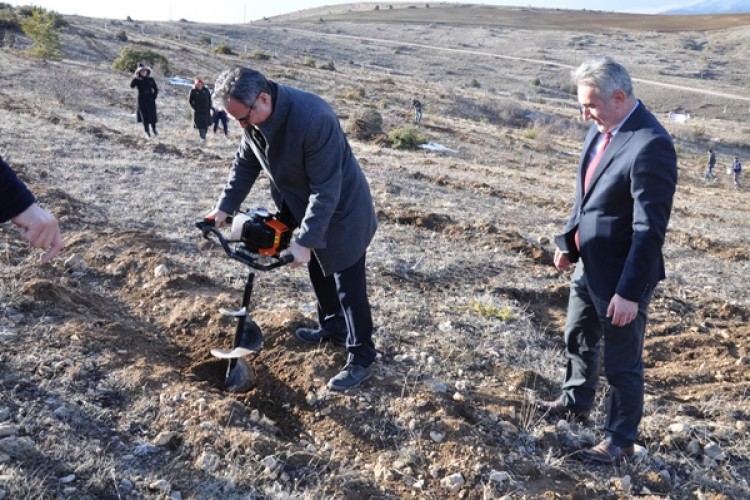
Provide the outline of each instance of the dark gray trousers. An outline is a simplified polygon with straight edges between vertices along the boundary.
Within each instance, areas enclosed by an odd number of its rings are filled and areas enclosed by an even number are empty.
[[[367,295],[365,260],[365,254],[358,262],[346,269],[325,277],[317,259],[313,253],[308,266],[309,275],[315,292],[320,326],[335,337],[345,341],[349,362],[367,367],[375,360],[376,352],[372,338],[373,326],[371,311]]]
[[[644,400],[644,371],[642,353],[650,295],[640,303],[638,315],[634,321],[623,327],[613,326],[606,313],[611,297],[603,298],[594,297],[590,292],[583,263],[579,261],[572,278],[565,330],[566,357],[567,361],[565,378],[562,388],[561,402],[571,408],[588,410],[592,408],[598,383],[602,350],[604,353],[604,370],[610,389],[607,402],[607,414],[604,427],[605,432],[616,446],[631,446],[636,440],[638,426],[642,417]]]

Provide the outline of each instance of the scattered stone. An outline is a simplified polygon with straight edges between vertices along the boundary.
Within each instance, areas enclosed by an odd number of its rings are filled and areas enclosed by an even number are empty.
[[[69,257],[65,260],[63,265],[64,269],[71,271],[77,271],[79,272],[86,271],[87,267],[86,263],[83,257],[79,253],[74,253]]]
[[[171,484],[167,480],[161,479],[149,483],[148,488],[152,491],[161,491],[167,493],[171,492]]]
[[[131,492],[134,488],[135,486],[133,482],[127,479],[122,479],[120,482],[120,487],[123,492],[127,493]]]
[[[703,451],[706,456],[710,458],[718,461],[722,461],[726,459],[726,454],[722,450],[718,443],[714,443],[712,442],[705,446]]]
[[[433,379],[427,379],[422,382],[427,388],[435,392],[440,393],[447,393],[448,389],[447,385]]]
[[[169,495],[170,500],[182,500],[182,496],[180,491],[171,491]]]
[[[465,401],[466,397],[464,395],[459,392],[455,392],[452,398],[454,401],[461,402]]]
[[[160,264],[155,267],[154,272],[154,276],[157,278],[164,276],[168,276],[170,272],[169,268],[164,264]]]
[[[219,467],[221,463],[220,457],[216,454],[212,452],[207,451],[203,451],[200,456],[196,459],[195,466],[199,469],[211,473],[215,472]]]
[[[748,426],[747,422],[741,420],[737,420],[735,423],[735,427],[737,431],[738,432],[742,434],[746,434],[748,430]]]
[[[0,424],[0,438],[17,435],[19,431],[19,426],[14,424]]]
[[[164,431],[157,436],[153,442],[154,446],[166,446],[177,436],[177,432]]]
[[[68,487],[63,488],[63,495],[66,496],[72,496],[79,490],[75,487],[70,486]]]
[[[11,436],[0,439],[0,451],[14,458],[20,459],[26,457],[34,451],[35,445],[34,441],[28,436],[19,437],[15,436]]]
[[[443,478],[440,482],[441,486],[449,491],[454,494],[458,493],[465,484],[465,479],[461,473],[455,473],[450,475]]]
[[[511,478],[508,472],[504,471],[492,470],[489,475],[489,479],[491,482],[502,483],[510,480]]]
[[[691,433],[691,428],[688,424],[684,423],[676,423],[669,425],[668,430],[669,433],[680,436],[687,436]]]
[[[445,437],[445,435],[444,434],[437,431],[431,431],[429,435],[430,435],[430,437],[434,442],[439,443],[443,441]]]
[[[133,450],[133,454],[137,456],[144,456],[158,452],[158,448],[152,444],[148,443],[144,443],[139,445]]]
[[[60,483],[63,484],[69,484],[76,480],[76,475],[74,474],[70,474],[61,478],[60,479]]]

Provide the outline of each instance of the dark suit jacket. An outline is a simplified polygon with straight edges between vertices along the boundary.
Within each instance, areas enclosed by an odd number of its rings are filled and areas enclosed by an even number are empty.
[[[588,191],[583,195],[584,169],[590,148],[598,133],[596,126],[592,125],[586,137],[578,168],[576,193],[571,215],[565,226],[564,233],[555,240],[562,251],[570,251],[574,261],[576,254],[573,238],[575,231],[579,230],[580,246],[580,258],[583,262],[591,292],[601,300],[608,302],[615,293],[629,300],[639,302],[648,298],[655,285],[666,276],[662,248],[671,211],[677,180],[677,165],[676,154],[670,135],[641,102],[613,137],[591,180]]]
[[[364,254],[376,230],[377,224],[373,202],[366,178],[352,151],[336,114],[326,102],[316,95],[283,85],[272,84],[274,108],[272,116],[259,127],[267,142],[268,167],[258,158],[262,155],[252,137],[252,125],[246,128],[227,183],[218,204],[219,209],[231,215],[238,210],[262,170],[270,177],[272,197],[279,208],[285,204],[300,226],[296,238],[299,244],[313,250],[326,275],[344,270],[357,262]]]

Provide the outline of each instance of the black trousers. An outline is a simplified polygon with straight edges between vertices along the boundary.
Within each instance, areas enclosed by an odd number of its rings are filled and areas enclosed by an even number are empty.
[[[607,380],[610,386],[604,431],[614,444],[623,447],[632,445],[636,441],[638,426],[642,417],[644,401],[644,371],[642,355],[650,296],[641,302],[636,320],[622,327],[614,326],[606,315],[610,298],[600,299],[590,293],[583,263],[579,260],[572,278],[565,330],[565,355],[567,359],[565,379],[562,388],[561,402],[571,408],[588,410],[592,408],[599,377],[601,354],[601,342],[604,341],[604,367]]]
[[[314,253],[308,265],[309,274],[316,297],[319,323],[322,328],[338,339],[344,340],[348,354],[348,361],[363,366],[368,366],[375,360],[376,352],[372,339],[373,327],[372,317],[366,289],[365,255],[351,267],[326,277]]]

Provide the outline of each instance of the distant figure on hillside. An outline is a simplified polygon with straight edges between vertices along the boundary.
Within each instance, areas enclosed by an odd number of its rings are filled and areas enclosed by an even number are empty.
[[[17,176],[10,166],[0,156],[0,224],[9,220],[20,228],[22,238],[30,243],[34,247],[47,251],[42,257],[42,263],[48,262],[54,258],[64,246],[57,219],[43,209],[37,204],[34,196],[24,183]]]
[[[410,106],[409,110],[414,109],[414,123],[419,124],[422,118],[422,105],[421,101],[416,98],[413,98]]]
[[[197,75],[194,79],[194,86],[189,95],[189,103],[193,111],[193,124],[194,128],[198,129],[201,143],[205,142],[207,131],[212,122],[211,116],[212,102],[211,91],[205,86],[202,78]]]
[[[158,87],[155,80],[151,75],[151,69],[141,64],[135,72],[134,77],[130,84],[130,88],[137,88],[138,92],[137,103],[137,122],[143,124],[147,136],[151,137],[150,127],[153,132],[154,136],[158,135],[156,128],[157,116],[156,100],[158,95]]]
[[[716,164],[716,157],[713,148],[709,148],[708,153],[707,168],[704,177],[705,180],[711,180],[716,181],[717,177],[713,171]]]
[[[212,107],[212,117],[213,131],[216,135],[219,124],[220,122],[223,129],[224,134],[228,139],[228,117],[226,111],[222,108]]]
[[[741,187],[740,178],[742,167],[741,163],[738,157],[735,157],[734,162],[732,166],[732,170],[734,178],[735,187],[739,188]]]

